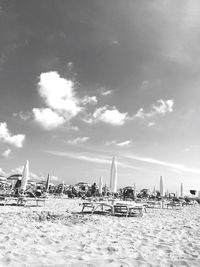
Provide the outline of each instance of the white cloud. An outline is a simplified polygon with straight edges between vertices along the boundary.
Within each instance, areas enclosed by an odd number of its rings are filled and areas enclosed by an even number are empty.
[[[127,119],[127,113],[122,113],[119,111],[114,107],[111,109],[107,109],[107,107],[103,107],[96,109],[96,110],[93,115],[95,119],[99,120],[100,121],[114,125],[119,126],[123,125]]]
[[[164,115],[173,111],[174,101],[172,100],[165,100],[159,99],[161,100],[157,100],[157,105],[153,104],[151,109],[150,112],[145,112],[143,108],[140,108],[137,112],[134,117],[139,118],[145,119],[143,118],[148,117],[152,117],[158,115]]]
[[[173,102],[173,100],[169,100],[163,101],[162,99],[157,101],[158,105],[153,105],[152,107],[154,111],[155,114],[163,114],[168,113],[173,111],[174,100]]]
[[[115,108],[116,107],[109,108],[106,106],[102,106],[104,107],[97,108],[92,115],[85,118],[84,121],[88,123],[94,123],[100,121],[116,126],[120,126],[124,124],[128,118],[127,113],[122,113]]]
[[[19,148],[23,147],[23,144],[25,140],[25,135],[23,134],[12,135],[9,131],[7,127],[7,123],[5,122],[1,122],[0,125],[0,141],[5,142],[3,143],[8,143],[15,146]]]
[[[61,125],[64,124],[65,120],[62,116],[58,115],[57,113],[53,111],[49,108],[43,108],[39,109],[37,108],[33,108],[33,112],[35,121],[41,125],[44,129],[49,130],[56,128]]]
[[[70,144],[76,144],[85,142],[89,140],[89,137],[76,137],[78,138],[68,140],[67,143]]]
[[[50,180],[53,181],[58,181],[60,179],[56,176],[50,176]]]
[[[140,108],[137,112],[134,117],[138,118],[142,118],[142,120],[145,116],[145,113],[143,108]]]
[[[118,144],[116,145],[121,147],[130,145],[132,142],[133,141],[129,140],[123,142],[117,143]]]
[[[112,94],[112,90],[106,90],[108,91],[102,90],[101,91],[101,95],[104,96],[111,95]]]
[[[98,101],[96,96],[85,96],[85,97],[81,99],[81,103],[84,105],[90,104],[95,105],[96,105]]]
[[[2,154],[3,157],[8,158],[9,157],[11,153],[11,149],[9,148],[5,150]]]
[[[116,145],[120,147],[127,146],[131,144],[133,142],[131,140],[123,141],[124,142],[119,142],[116,140],[111,140],[113,141],[106,142],[105,145]]]
[[[40,75],[40,79],[38,85],[38,90],[40,95],[45,101],[46,105],[55,111],[59,114],[65,117],[66,120],[70,120],[70,119],[78,114],[82,109],[79,104],[79,99],[76,97],[74,87],[74,83],[73,81],[62,78],[57,72],[51,71],[53,72],[41,73]]]
[[[148,123],[148,127],[156,126],[154,125],[157,124],[153,121]]]

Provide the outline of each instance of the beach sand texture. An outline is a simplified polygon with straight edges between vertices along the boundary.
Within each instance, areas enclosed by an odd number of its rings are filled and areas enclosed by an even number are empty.
[[[149,210],[143,217],[122,217],[94,214],[83,214],[76,213],[81,211],[80,200],[75,200],[54,198],[48,200],[45,207],[0,206],[0,266],[100,266],[192,266],[200,266],[200,205],[185,207],[182,210],[162,209]]]

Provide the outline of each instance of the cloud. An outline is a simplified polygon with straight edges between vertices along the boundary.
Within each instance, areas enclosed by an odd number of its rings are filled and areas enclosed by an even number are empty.
[[[40,75],[40,79],[38,83],[38,91],[41,97],[44,99],[47,106],[52,109],[59,114],[60,114],[65,117],[66,120],[70,120],[70,119],[78,114],[82,109],[79,104],[79,100],[76,96],[75,93],[74,85],[75,86],[73,81],[62,78],[57,72],[53,71],[51,72],[41,73]]]
[[[167,162],[156,159],[145,157],[137,156],[139,155],[137,155],[127,154],[122,156],[125,156],[127,158],[143,162],[159,165],[169,167],[177,171],[193,173],[198,174],[200,174],[200,169],[197,169],[193,168],[180,164]]]
[[[5,150],[2,154],[3,157],[8,158],[9,157],[11,153],[11,149],[9,148]]]
[[[47,130],[51,130],[60,126],[63,124],[64,124],[65,120],[62,116],[58,115],[57,113],[53,111],[49,108],[40,108],[42,109],[37,108],[33,108],[33,113],[35,121],[39,124],[45,129]]]
[[[127,113],[122,113],[115,108],[117,107],[113,107],[111,108],[106,106],[102,106],[104,107],[97,108],[92,115],[87,117],[83,119],[86,123],[96,123],[100,121],[116,126],[120,126],[122,125],[129,119]]]
[[[103,88],[101,91],[101,95],[104,96],[111,95],[112,94],[112,90],[106,90],[106,92]]]
[[[145,112],[143,108],[140,108],[134,116],[136,118],[141,118],[143,119],[147,117],[148,118],[153,117],[157,115],[164,115],[173,111],[174,101],[172,100],[165,100],[159,99],[161,100],[157,100],[157,105],[153,104],[151,110],[149,112]]]
[[[121,142],[116,144],[116,145],[121,147],[130,145],[132,142],[131,140],[126,140],[128,141]]]
[[[29,120],[31,118],[32,114],[29,112],[23,113],[25,112],[20,111],[19,113],[13,113],[14,118],[15,117],[18,117],[25,121]]]
[[[75,159],[80,160],[92,162],[99,163],[111,163],[111,160],[103,158],[97,157],[93,155],[92,156],[79,153],[64,152],[56,151],[46,151],[46,152],[51,154],[53,155],[66,157]]]
[[[156,123],[153,121],[148,123],[148,127],[151,127],[155,125]]]
[[[90,162],[101,164],[107,164],[111,165],[111,157],[106,156],[104,157],[100,155],[84,153],[63,152],[62,152],[60,151],[44,151],[53,155],[65,157],[71,158],[77,160],[85,161]],[[124,168],[128,168],[137,170],[141,170],[143,168],[133,166],[133,164],[128,164],[125,162],[117,161],[118,166],[120,166]]]
[[[38,84],[38,90],[39,94],[44,100],[47,107],[43,108],[33,108],[33,115],[35,120],[42,125],[44,129],[49,130],[56,128],[61,125],[67,122],[68,123],[72,118],[76,117],[79,113],[83,113],[82,120],[88,123],[95,123],[100,121],[117,126],[123,125],[128,118],[128,113],[122,113],[115,107],[111,107],[105,106],[97,108],[89,114],[86,113],[87,105],[95,105],[99,102],[96,96],[85,96],[81,98],[78,97],[75,92],[75,84],[72,80],[68,80],[63,78],[55,71],[50,71],[52,72],[41,73],[40,78]],[[100,92],[103,95],[108,95],[113,92],[110,90]]]
[[[25,138],[26,136],[23,134],[12,135],[9,131],[7,125],[7,123],[5,122],[1,122],[0,125],[0,141],[5,142],[3,143],[8,143],[19,148],[23,147],[23,142],[24,144]]]
[[[76,137],[78,138],[68,140],[67,143],[70,144],[76,144],[85,142],[89,140],[89,137]]]
[[[53,181],[58,181],[60,179],[56,176],[50,176],[50,180]]]
[[[122,142],[118,142],[117,140],[114,140],[107,142],[104,144],[108,146],[109,145],[115,145],[121,147],[130,145],[132,142],[131,140],[124,141]]]
[[[97,97],[95,96],[90,97],[92,96],[86,96],[81,99],[81,103],[84,105],[90,104],[95,105],[98,103]]]
[[[119,111],[114,107],[111,109],[106,108],[108,107],[101,107],[97,109],[96,109],[93,115],[94,118],[98,121],[103,121],[103,122],[117,126],[120,126],[124,124],[127,119],[127,113],[122,113]]]

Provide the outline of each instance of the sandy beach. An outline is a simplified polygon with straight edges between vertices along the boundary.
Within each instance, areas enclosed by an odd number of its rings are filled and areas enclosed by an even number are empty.
[[[0,206],[0,266],[200,266],[200,249],[199,245],[200,235],[200,209],[199,205],[186,207],[180,210],[164,209],[151,209],[142,217],[121,217],[106,215],[92,214],[80,214],[81,209],[80,200],[75,200],[54,198],[48,200],[45,207]]]

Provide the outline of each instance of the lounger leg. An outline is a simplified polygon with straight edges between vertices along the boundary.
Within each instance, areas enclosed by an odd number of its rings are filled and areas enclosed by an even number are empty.
[[[83,213],[85,206],[83,205],[81,213],[82,212]]]
[[[114,207],[111,207],[111,215],[114,215]]]

